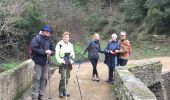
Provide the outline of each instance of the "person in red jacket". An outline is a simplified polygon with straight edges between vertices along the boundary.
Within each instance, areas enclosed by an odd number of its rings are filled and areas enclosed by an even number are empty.
[[[120,46],[120,50],[117,50],[118,54],[119,52],[118,62],[118,66],[123,66],[127,65],[128,60],[130,55],[131,49],[131,45],[129,41],[126,37],[126,32],[123,32],[123,30],[120,34],[120,38],[119,42]]]

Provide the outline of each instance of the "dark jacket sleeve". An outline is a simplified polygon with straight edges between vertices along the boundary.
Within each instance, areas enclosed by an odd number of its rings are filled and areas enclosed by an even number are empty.
[[[109,42],[104,50],[104,53],[109,53],[109,49],[108,51],[109,47],[110,42]]]
[[[52,42],[50,44],[50,49],[52,53],[53,56],[55,53],[55,48]]]
[[[43,49],[39,47],[37,38],[35,37],[34,37],[31,42],[31,46],[33,53],[40,55],[45,55],[45,50],[43,50]]]
[[[85,54],[88,50],[90,46],[92,41],[90,41],[90,42],[86,48],[85,48],[83,53]]]

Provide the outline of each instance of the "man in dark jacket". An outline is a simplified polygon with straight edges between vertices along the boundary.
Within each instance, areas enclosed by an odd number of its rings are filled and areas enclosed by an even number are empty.
[[[108,80],[105,81],[111,84],[115,83],[114,82],[113,75],[113,73],[117,64],[117,54],[116,54],[120,48],[120,46],[118,42],[117,40],[116,42],[117,35],[116,34],[112,34],[112,38],[107,45],[106,49],[104,50],[105,52],[105,59],[104,63],[108,65],[109,73],[109,75]]]
[[[31,42],[32,54],[32,60],[33,60],[35,64],[34,68],[33,81],[32,100],[43,100],[43,95],[44,97],[45,90],[47,83],[48,73],[48,69],[46,65],[46,63],[49,57],[54,54],[55,50],[54,46],[53,46],[51,41],[50,40],[50,34],[52,31],[51,27],[49,25],[45,25],[42,29],[42,34],[39,34],[34,37]]]
[[[99,57],[99,56],[98,52],[103,53],[103,51],[101,51],[100,46],[100,42],[99,44],[100,37],[98,33],[95,33],[93,37],[93,40],[91,41],[90,42],[84,51],[83,55],[84,54],[88,51],[88,57],[91,62],[92,66],[93,66],[93,70],[92,79],[94,81],[100,81],[99,76],[97,70],[97,65]]]

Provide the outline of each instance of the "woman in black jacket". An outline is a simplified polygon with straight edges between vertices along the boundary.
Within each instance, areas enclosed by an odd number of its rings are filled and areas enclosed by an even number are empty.
[[[103,53],[103,51],[101,51],[100,46],[99,39],[100,41],[100,35],[97,33],[95,33],[93,37],[93,41],[92,39],[84,51],[83,55],[84,54],[88,51],[88,57],[93,67],[93,71],[92,78],[93,81],[100,81],[100,80],[97,69],[97,65],[99,57],[99,56],[98,52]]]

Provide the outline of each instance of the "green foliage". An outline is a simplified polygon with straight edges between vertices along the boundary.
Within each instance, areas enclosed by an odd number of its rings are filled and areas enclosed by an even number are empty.
[[[22,62],[15,61],[17,60],[13,60],[8,63],[4,63],[0,65],[4,66],[2,67],[6,69],[11,69],[15,67],[21,63]]]
[[[136,25],[132,23],[126,23],[122,28],[122,30],[127,32],[129,34],[133,32],[133,31],[136,27]]]
[[[0,7],[2,4],[2,2],[4,2],[4,5],[2,6],[3,10],[2,13],[0,8],[0,18],[2,19],[0,22],[0,28],[2,32],[2,34],[0,31],[0,37],[4,37],[3,40],[0,40],[0,44],[1,42],[2,41],[6,41],[4,42],[3,42],[2,46],[5,50],[5,52],[0,52],[1,53],[4,55],[10,55],[10,57],[19,57],[23,58],[28,54],[27,47],[28,44],[32,38],[41,28],[45,23],[43,22],[45,17],[43,10],[44,2],[44,0],[38,0],[20,1],[10,0],[8,1],[4,0],[4,1],[0,1]],[[11,6],[11,10],[10,8]]]
[[[27,5],[25,10],[22,15],[22,16],[17,17],[15,21],[15,27],[21,29],[26,30],[29,36],[30,35],[34,35],[37,31],[41,29],[41,28],[45,23],[43,21],[45,17],[44,13],[43,12],[43,0],[33,0],[29,2],[29,5]],[[27,35],[26,36],[27,38]]]
[[[118,20],[114,19],[113,18],[112,25],[110,26],[114,27],[118,25],[119,24]]]
[[[99,19],[94,26],[93,26],[91,31],[96,32],[102,31],[103,29],[109,22],[107,19]]]
[[[123,10],[125,18],[124,17],[125,21],[135,22],[139,22],[144,19],[145,26],[144,27],[146,32],[149,33],[158,33],[160,34],[165,33],[169,33],[170,29],[169,30],[170,24],[170,1],[168,0],[124,0],[124,6]]]
[[[161,43],[156,45],[154,45],[151,43],[147,41],[140,41],[140,43],[135,44],[135,42],[133,43],[132,50],[131,58],[139,59],[146,58],[158,57],[163,56],[170,56],[170,52],[168,51],[170,51],[170,47],[167,45]],[[154,50],[156,49],[154,48],[160,48],[158,49]]]
[[[149,9],[147,17],[145,19],[145,24],[146,24],[145,26],[148,33],[150,32],[159,33],[159,34],[162,33],[168,33],[170,31],[169,26],[170,28],[170,5],[168,5],[164,6],[165,4],[166,3],[162,2],[156,1],[158,2],[150,3],[148,5],[150,9]],[[169,3],[170,4],[170,0]]]
[[[123,7],[125,16],[125,21],[139,22],[145,15],[146,13],[146,9],[144,7],[144,3],[145,5],[146,0],[124,0],[124,9]]]
[[[55,55],[50,58],[52,59],[50,59],[53,64],[57,65],[57,61]]]
[[[77,44],[79,43],[75,44],[74,45],[75,57],[75,61],[80,61],[81,56],[82,58],[82,54],[84,50],[84,49],[82,45],[83,44]],[[83,56],[83,59],[86,60],[87,59],[87,55]]]
[[[85,6],[88,2],[90,0],[73,0],[73,3],[76,3],[81,6]]]
[[[93,15],[89,15],[86,19],[86,26],[88,26],[88,30],[93,30],[93,28],[98,19],[97,18],[94,14]]]

